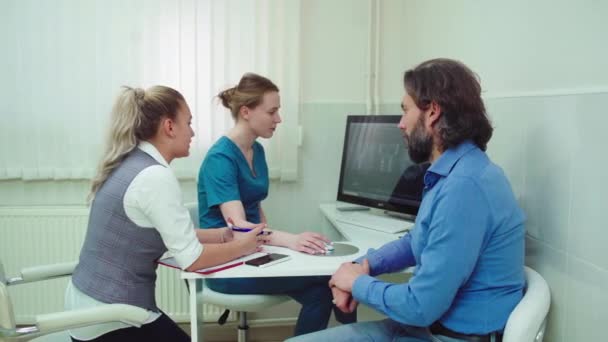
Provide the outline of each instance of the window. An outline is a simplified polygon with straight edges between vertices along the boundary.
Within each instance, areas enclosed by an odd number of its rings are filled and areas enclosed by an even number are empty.
[[[295,180],[297,175],[299,88],[299,32],[300,0],[250,1],[246,0],[168,1],[155,0],[119,1],[91,1],[67,0],[48,2],[9,0],[3,7],[6,12],[0,25],[0,34],[6,43],[0,62],[4,77],[0,78],[0,87],[7,100],[2,111],[3,132],[0,136],[0,179],[42,180],[47,179],[86,179],[92,177],[102,151],[110,109],[121,85],[148,87],[157,83],[177,88],[186,98],[194,115],[193,124],[196,134],[191,149],[191,156],[174,162],[173,167],[180,178],[195,178],[205,153],[212,143],[234,124],[229,114],[214,97],[222,89],[237,83],[243,73],[250,71],[259,73],[272,79],[281,89],[283,123],[272,140],[262,142],[266,147],[272,179]]]

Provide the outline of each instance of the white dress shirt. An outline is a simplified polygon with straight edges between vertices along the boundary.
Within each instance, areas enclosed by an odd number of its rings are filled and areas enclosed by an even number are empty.
[[[165,245],[180,267],[184,269],[191,265],[202,254],[203,246],[198,240],[187,208],[183,205],[181,189],[178,181],[171,168],[155,146],[148,142],[144,141],[139,143],[138,148],[152,157],[160,164],[148,167],[141,171],[133,180],[127,189],[123,199],[124,209],[129,219],[144,229],[157,229]],[[113,322],[76,329],[70,331],[71,336],[80,340],[91,340],[111,331],[131,326],[125,323]],[[105,304],[79,291],[70,281],[66,290],[65,307],[69,309],[89,308]],[[160,317],[160,313],[149,311],[150,315],[146,323],[150,323]]]

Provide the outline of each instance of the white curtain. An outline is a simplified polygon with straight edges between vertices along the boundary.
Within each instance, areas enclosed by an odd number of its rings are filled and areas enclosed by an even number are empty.
[[[87,179],[92,176],[101,153],[111,105],[122,85],[147,87],[156,84],[168,85],[182,91],[194,115],[195,138],[191,148],[191,157],[175,161],[173,167],[180,178],[195,178],[205,152],[233,123],[229,113],[220,106],[215,96],[223,88],[236,84],[243,73],[250,71],[262,74],[273,80],[281,90],[283,122],[274,138],[262,142],[266,147],[272,178],[290,181],[297,178],[299,87],[299,54],[300,0],[179,0],[139,0],[133,1],[83,0],[0,0],[0,42],[4,49],[0,57],[0,86],[2,130],[0,137],[0,179],[47,180]]]

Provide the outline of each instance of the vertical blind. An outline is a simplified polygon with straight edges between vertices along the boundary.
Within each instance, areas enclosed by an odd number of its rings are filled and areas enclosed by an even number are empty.
[[[127,1],[109,0],[4,0],[0,21],[0,41],[4,49],[0,57],[0,86],[2,130],[0,137],[0,179],[47,180],[87,179],[93,176],[102,150],[111,107],[122,85],[145,87],[161,84],[176,88],[185,96],[194,115],[193,124],[196,135],[191,148],[191,156],[174,162],[173,167],[180,178],[195,178],[204,155],[210,145],[233,125],[231,117],[215,97],[218,92],[237,83],[244,72],[256,72],[271,78],[280,88],[283,122],[273,139],[262,142],[267,149],[271,178],[289,181],[297,179],[299,88],[299,52],[300,0],[133,0]]]

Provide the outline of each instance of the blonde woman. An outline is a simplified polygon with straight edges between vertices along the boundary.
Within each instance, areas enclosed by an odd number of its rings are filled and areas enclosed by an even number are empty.
[[[92,307],[105,303],[125,303],[149,310],[148,321],[139,328],[120,323],[110,323],[77,329],[70,331],[73,341],[190,341],[189,337],[157,307],[155,300],[156,261],[165,251],[169,250],[183,270],[194,270],[220,264],[253,252],[264,242],[260,226],[250,226],[253,230],[236,241],[228,228],[195,230],[187,209],[183,205],[179,184],[169,165],[175,158],[188,156],[190,143],[194,133],[190,126],[192,116],[185,100],[178,91],[164,86],[155,86],[145,90],[125,87],[114,105],[108,143],[97,174],[93,181],[91,191],[92,204],[86,236],[78,264],[66,291],[66,307],[70,309]]]
[[[248,226],[254,224],[267,223],[261,204],[268,194],[269,182],[268,169],[263,148],[256,138],[271,138],[281,121],[279,112],[280,104],[279,88],[270,80],[257,74],[247,73],[241,79],[238,85],[221,92],[218,96],[226,108],[230,109],[235,125],[228,133],[217,141],[208,152],[200,169],[198,187],[199,211],[199,223],[201,227],[214,227],[226,225],[227,219],[231,218],[236,226]],[[218,279],[207,280],[208,286],[217,291],[234,294],[286,294],[299,302],[302,306],[296,325],[294,334],[298,335],[326,329],[333,306],[331,291],[328,286],[329,277],[285,277],[281,278]],[[311,254],[325,253],[326,243],[330,241],[321,234],[310,232],[294,234],[274,229],[268,237],[268,244],[287,247],[291,249]],[[345,313],[335,310],[338,321],[346,324],[356,321],[356,313]]]

